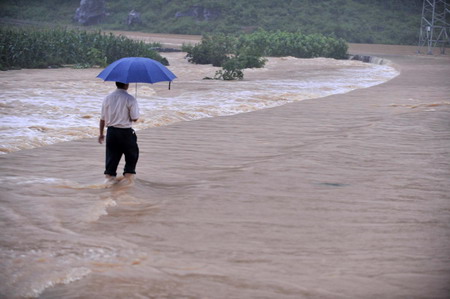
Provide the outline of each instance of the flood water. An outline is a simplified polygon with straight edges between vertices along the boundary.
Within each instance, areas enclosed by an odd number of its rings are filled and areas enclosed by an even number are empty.
[[[166,54],[171,64],[170,69],[178,76],[169,92],[167,83],[130,85],[129,92],[138,98],[142,116],[134,128],[138,130],[151,127],[167,125],[179,121],[185,121],[208,117],[229,115],[282,105],[291,102],[320,97],[375,85],[394,77],[398,74],[396,70],[386,65],[365,64],[361,62],[324,59],[271,58],[264,69],[249,69],[244,71],[245,81],[229,82],[202,79],[206,77],[214,77],[215,72],[220,69],[207,65],[192,65],[185,60],[183,53]],[[6,153],[80,138],[97,136],[98,130],[99,111],[103,98],[116,87],[113,82],[104,82],[96,77],[101,69],[80,70],[65,68],[66,69],[8,71],[0,73],[0,79],[4,88],[0,96],[0,137],[2,141],[0,153]]]
[[[0,79],[2,83],[0,132],[3,157],[11,156],[16,161],[14,175],[7,175],[11,165],[2,168],[0,218],[0,297],[85,298],[376,298],[380,292],[392,292],[394,298],[403,298],[422,285],[399,286],[388,283],[400,276],[407,281],[423,281],[443,285],[439,274],[445,254],[435,248],[422,249],[423,240],[416,239],[418,257],[410,261],[416,266],[427,260],[428,273],[405,273],[405,269],[384,257],[386,250],[405,255],[403,236],[415,235],[415,215],[427,210],[423,195],[432,194],[437,201],[446,200],[443,188],[432,190],[426,186],[417,186],[418,192],[401,190],[402,176],[395,182],[372,182],[390,187],[386,194],[400,193],[401,201],[383,200],[376,202],[356,196],[364,187],[356,187],[344,197],[337,196],[350,182],[326,180],[327,176],[339,176],[339,169],[326,169],[326,161],[307,160],[322,170],[322,178],[313,183],[321,193],[302,193],[307,182],[300,181],[290,186],[289,178],[301,170],[291,167],[285,169],[286,176],[272,186],[263,186],[257,193],[243,196],[246,184],[262,175],[260,165],[267,165],[276,170],[280,161],[287,164],[291,156],[271,153],[269,145],[254,161],[246,161],[245,150],[230,147],[234,136],[222,136],[223,152],[236,151],[236,160],[221,164],[194,165],[181,167],[183,158],[183,143],[192,136],[177,132],[175,141],[168,135],[150,135],[168,139],[174,159],[164,172],[158,173],[158,165],[146,165],[146,157],[142,158],[138,176],[134,183],[105,184],[101,178],[102,150],[79,158],[80,143],[66,143],[63,150],[51,148],[49,157],[44,146],[97,135],[100,109],[103,97],[114,89],[113,83],[94,78],[101,70],[50,69],[1,72]],[[130,93],[137,94],[142,116],[135,128],[139,130],[199,119],[238,114],[341,93],[386,82],[400,73],[390,66],[324,59],[271,58],[264,69],[244,70],[245,80],[234,82],[202,80],[206,76],[212,77],[217,69],[210,66],[191,65],[184,60],[182,53],[166,54],[171,64],[170,68],[178,77],[169,91],[166,83],[131,86]],[[222,179],[229,176],[239,177],[242,186],[236,194],[227,194]],[[441,234],[446,228],[430,218],[426,230],[431,234]],[[212,144],[211,152],[197,153],[207,158],[220,152],[220,146]],[[315,143],[305,144],[304,156],[314,155]],[[154,149],[154,162],[164,158],[164,148]],[[299,188],[298,198],[290,197],[289,188]],[[406,225],[396,221],[396,213],[403,213]],[[380,263],[392,270],[381,274],[377,267]],[[361,261],[369,259],[374,268],[363,268]],[[272,141],[249,134],[263,145]],[[144,153],[153,141],[143,140]],[[369,273],[366,278],[355,275],[362,271]],[[202,135],[205,140],[209,129],[202,128]],[[350,261],[351,267],[343,267],[343,260]],[[433,177],[433,169],[421,175]],[[373,237],[381,241],[377,245],[370,242]],[[381,172],[390,170],[388,166],[382,165]],[[317,168],[304,164],[303,170]],[[428,260],[430,252],[435,252],[434,259]],[[412,163],[425,163],[411,158]],[[347,171],[352,174],[357,165]],[[301,141],[293,139],[293,146]]]

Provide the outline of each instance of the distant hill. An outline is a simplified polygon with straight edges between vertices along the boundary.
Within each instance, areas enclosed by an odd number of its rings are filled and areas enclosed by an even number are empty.
[[[306,34],[317,33],[339,37],[353,43],[408,44],[417,44],[423,0],[276,0],[106,0],[106,14],[100,24],[88,26],[92,28],[141,31],[158,33],[201,34],[209,32],[223,32],[227,33],[248,32],[260,28],[267,30],[300,31]],[[34,23],[39,22],[62,25],[77,25],[74,19],[76,9],[80,6],[80,0],[2,0],[0,4],[0,17],[3,23]],[[141,24],[127,25],[127,16],[133,10],[140,14]]]

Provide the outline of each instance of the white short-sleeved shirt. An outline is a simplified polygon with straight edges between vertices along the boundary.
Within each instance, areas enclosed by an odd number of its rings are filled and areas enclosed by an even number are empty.
[[[105,121],[105,125],[108,127],[112,126],[119,128],[132,128],[132,120],[135,120],[139,118],[139,108],[137,100],[124,89],[117,89],[107,96],[103,101],[101,115],[101,119]]]

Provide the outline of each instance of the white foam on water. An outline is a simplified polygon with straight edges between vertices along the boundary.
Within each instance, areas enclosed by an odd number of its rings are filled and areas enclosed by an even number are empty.
[[[134,251],[134,245],[110,235],[98,237],[95,233],[90,237],[85,235],[85,229],[104,216],[108,215],[108,209],[117,206],[120,199],[129,200],[124,188],[116,190],[101,183],[82,184],[72,180],[50,177],[26,176],[5,176],[0,178],[0,184],[4,187],[1,198],[0,219],[2,224],[0,254],[0,297],[4,296],[7,298],[38,297],[47,289],[59,284],[67,284],[83,278],[100,267],[126,266],[145,254]]]
[[[102,216],[108,215],[108,208],[117,206],[117,199],[120,199],[120,193],[110,193],[105,194],[100,191],[113,187],[112,184],[102,183],[81,184],[71,180],[48,177],[4,177],[0,178],[0,183],[2,186],[13,186],[13,190],[5,187],[5,191],[9,191],[15,194],[28,194],[28,190],[31,188],[38,190],[31,199],[23,199],[21,204],[27,206],[34,206],[35,216],[41,219],[40,221],[43,226],[50,226],[54,229],[70,233],[70,227],[75,226],[79,224],[95,222]],[[13,215],[7,211],[4,217],[8,218]],[[69,194],[77,194],[76,198],[68,196]],[[66,190],[73,190],[72,192]]]
[[[59,252],[53,252],[51,248],[45,248],[39,249],[37,244],[31,249],[25,250],[0,248],[0,255],[1,258],[0,263],[2,270],[0,277],[2,281],[0,285],[0,294],[9,298],[34,298],[39,296],[44,290],[57,284],[67,284],[80,279],[91,273],[91,269],[70,262],[71,259],[70,254]]]
[[[68,284],[75,281],[79,280],[91,273],[90,269],[82,267],[77,267],[79,268],[74,268],[66,270],[61,273],[54,273],[51,278],[47,278],[47,280],[44,280],[45,278],[41,276],[37,279],[33,281],[31,285],[29,286],[29,290],[25,289],[24,297],[36,298],[46,289],[54,286],[58,284]]]
[[[83,220],[87,222],[93,222],[97,221],[100,217],[108,215],[107,209],[110,207],[114,207],[117,206],[117,202],[114,200],[110,198],[97,202],[96,202],[94,206],[90,208],[90,211],[83,216]]]
[[[42,241],[32,236],[22,244],[22,249],[10,249],[0,248],[0,265],[2,269],[0,276],[1,281],[0,288],[0,297],[11,298],[37,298],[47,289],[60,284],[68,284],[84,278],[90,274],[104,268],[125,267],[131,265],[135,260],[145,259],[146,255],[129,248],[130,244],[121,244],[119,240],[113,245],[109,239],[101,243],[93,239],[72,237],[68,239],[63,236],[52,235],[53,241],[47,244],[48,240]]]
[[[185,90],[177,90],[177,95],[169,93],[160,96],[150,84],[140,84],[138,88],[138,98],[141,110],[141,119],[134,127],[138,130],[156,126],[165,125],[180,121],[186,121],[209,117],[222,116],[248,112],[278,106],[296,101],[317,98],[347,92],[359,88],[364,88],[383,83],[399,74],[396,70],[386,65],[365,64],[357,61],[326,59],[322,58],[312,59],[287,58],[270,59],[265,69],[251,69],[243,71],[251,77],[242,81],[229,82],[180,78],[179,84],[189,87]],[[53,81],[38,85],[26,85],[21,88],[5,88],[0,97],[0,153],[4,153],[82,138],[97,136],[101,103],[106,94],[111,92],[111,84],[102,84],[94,78],[84,79],[68,78]],[[268,74],[287,65],[299,65],[285,74],[281,73],[274,75],[277,79],[257,79],[259,74]],[[196,65],[189,64],[178,71],[187,72],[186,68],[196,71]],[[136,91],[132,83],[129,92],[134,95]],[[69,75],[75,70],[68,70]]]

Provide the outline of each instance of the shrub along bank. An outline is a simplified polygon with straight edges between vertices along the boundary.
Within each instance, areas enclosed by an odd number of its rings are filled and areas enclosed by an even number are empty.
[[[114,61],[123,57],[134,56],[140,56],[154,59],[166,65],[168,64],[167,60],[152,49],[160,44],[147,44],[141,41],[135,41],[122,36],[117,36],[104,34],[99,31],[95,32],[90,32],[78,30],[58,29],[36,29],[25,28],[0,28],[0,69],[3,70],[25,68],[43,68],[60,66],[68,64],[72,64],[77,67],[104,66]]]
[[[263,56],[291,56],[301,58],[323,57],[339,59],[346,59],[347,55],[348,45],[344,40],[331,37],[327,37],[320,34],[305,35],[299,32],[294,33],[281,31],[271,32],[261,30],[250,34],[244,34],[236,36],[223,34],[209,35],[203,36],[201,43],[194,45],[183,45],[183,51],[187,52],[188,60],[193,63],[200,64],[211,64],[215,66],[223,67],[223,70],[217,72],[215,78],[228,80],[239,79],[243,78],[242,70],[246,68],[256,68],[263,67],[266,61]]]

